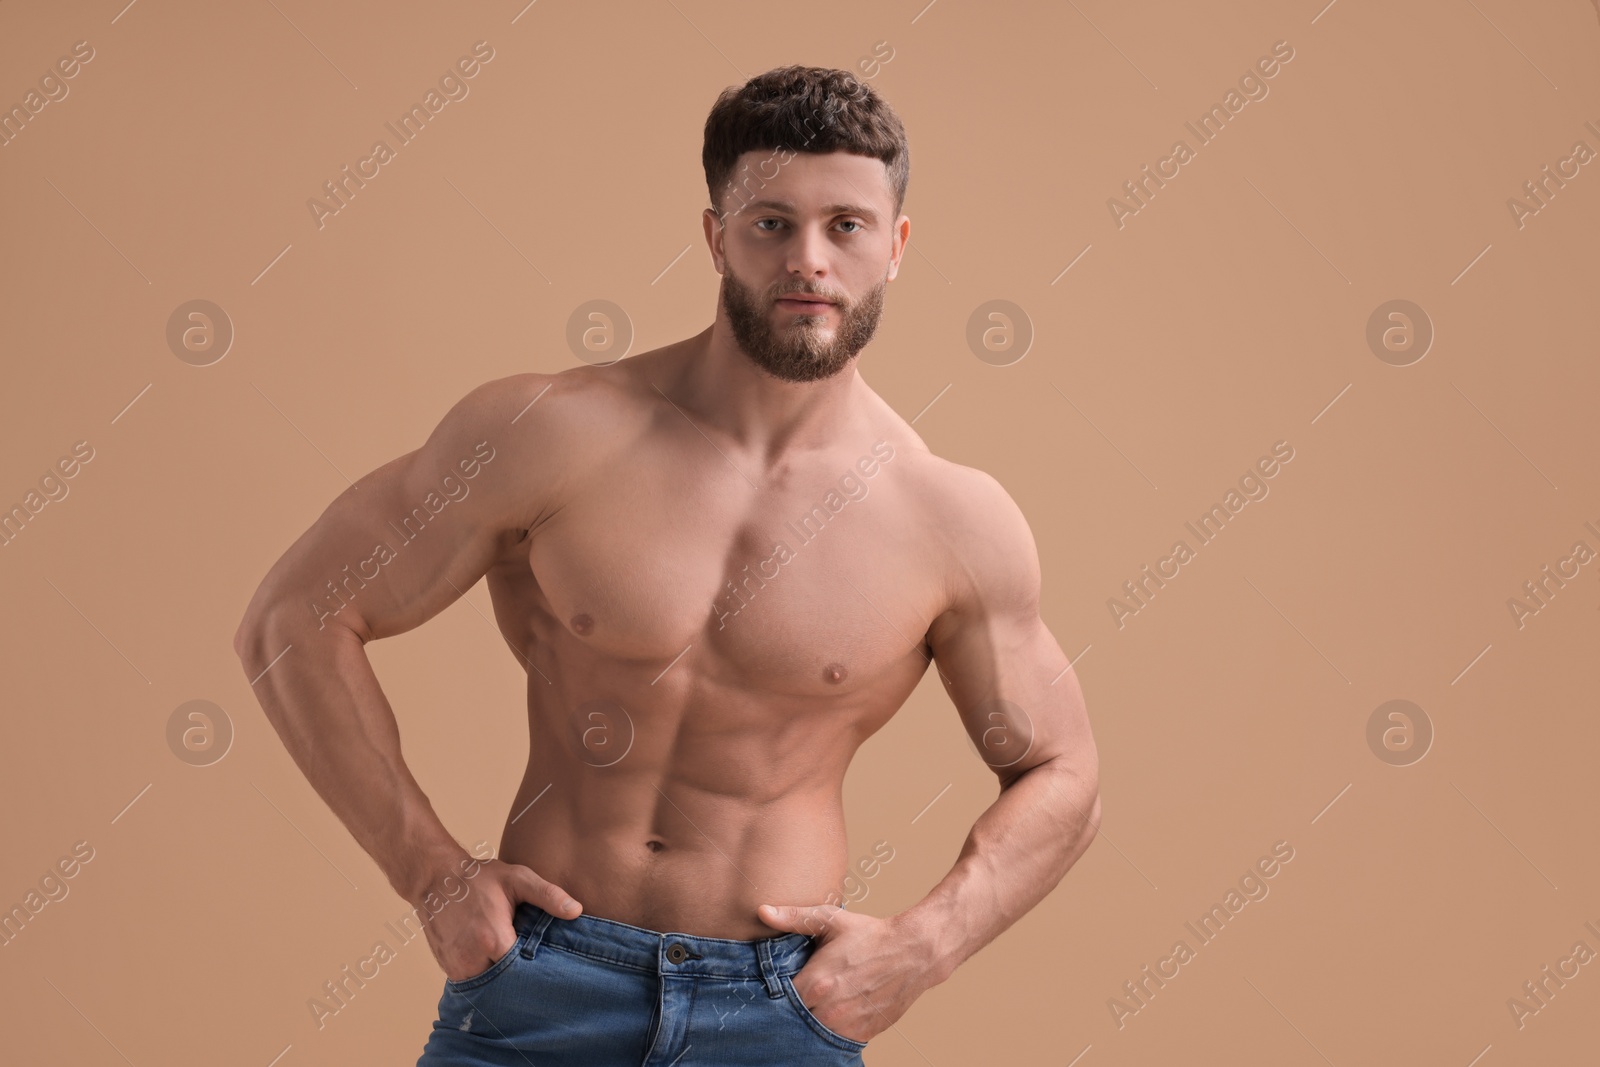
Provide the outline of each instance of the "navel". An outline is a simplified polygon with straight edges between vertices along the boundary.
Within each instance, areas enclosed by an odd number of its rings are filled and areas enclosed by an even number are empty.
[[[841,684],[848,675],[848,670],[843,664],[833,663],[824,668],[823,675],[824,680],[831,684]]]
[[[580,636],[587,636],[592,632],[594,625],[592,617],[585,613],[579,613],[571,618],[571,629]]]
[[[664,842],[652,839],[645,842],[647,848],[653,852],[658,852],[665,848]]]

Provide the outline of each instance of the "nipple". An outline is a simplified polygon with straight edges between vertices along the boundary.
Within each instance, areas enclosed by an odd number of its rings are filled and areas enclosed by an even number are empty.
[[[824,680],[831,684],[839,684],[845,679],[848,673],[847,669],[844,665],[837,663],[833,663],[824,668],[823,674]]]
[[[580,636],[587,636],[592,632],[594,625],[592,617],[585,613],[580,613],[572,617],[571,624],[572,629]]]

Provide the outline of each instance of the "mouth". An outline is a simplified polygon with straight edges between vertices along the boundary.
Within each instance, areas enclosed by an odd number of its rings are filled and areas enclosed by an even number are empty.
[[[809,295],[782,296],[775,301],[777,305],[786,310],[810,313],[819,313],[833,306],[833,302],[822,298]]]

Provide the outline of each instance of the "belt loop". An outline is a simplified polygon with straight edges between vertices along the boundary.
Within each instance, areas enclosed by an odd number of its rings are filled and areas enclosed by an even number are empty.
[[[554,914],[532,905],[535,912],[535,917],[531,924],[519,954],[525,959],[532,959],[542,941],[543,935],[554,918]]]
[[[758,941],[756,948],[763,979],[769,998],[775,999],[784,996],[784,990],[778,978],[777,970],[773,960],[772,951],[773,938],[768,938]]]

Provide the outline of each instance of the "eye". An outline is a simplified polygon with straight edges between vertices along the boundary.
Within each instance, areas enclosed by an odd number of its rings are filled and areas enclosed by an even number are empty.
[[[764,218],[756,221],[755,225],[759,230],[763,223],[771,222],[781,224],[782,220],[771,218]],[[761,232],[772,232],[774,231],[765,229]]]
[[[841,225],[849,225],[857,227],[857,230],[847,231],[853,233],[860,232],[863,227],[864,229],[864,224],[857,220],[842,220]]]

